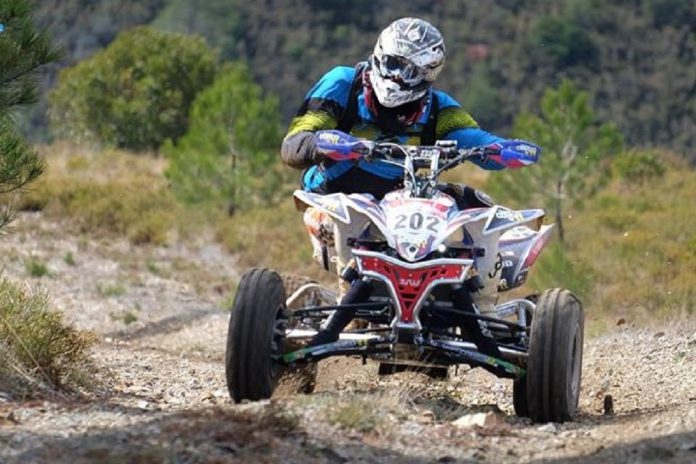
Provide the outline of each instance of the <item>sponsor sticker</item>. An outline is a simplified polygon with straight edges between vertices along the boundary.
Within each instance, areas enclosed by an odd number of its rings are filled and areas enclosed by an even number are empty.
[[[340,138],[337,134],[331,133],[320,133],[319,136],[320,141],[328,143],[335,144],[339,143],[340,139]]]
[[[524,216],[520,212],[504,209],[498,209],[496,212],[495,217],[499,219],[504,219],[512,221],[520,221],[524,219]]]

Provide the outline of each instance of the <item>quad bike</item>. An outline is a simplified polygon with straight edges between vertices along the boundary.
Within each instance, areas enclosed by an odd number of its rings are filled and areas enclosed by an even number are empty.
[[[280,378],[293,371],[316,376],[316,362],[331,356],[355,356],[378,361],[380,375],[415,368],[435,378],[446,378],[449,366],[461,364],[484,368],[497,376],[513,379],[513,403],[516,414],[540,422],[573,420],[580,392],[584,318],[581,302],[569,291],[555,288],[530,297],[512,299],[494,306],[494,312],[481,313],[473,297],[482,287],[476,261],[497,250],[498,291],[503,292],[522,285],[539,254],[551,235],[552,225],[542,225],[544,211],[539,209],[513,210],[500,206],[459,210],[454,199],[437,188],[440,174],[484,153],[483,148],[457,149],[452,141],[439,141],[433,146],[411,146],[356,140],[342,140],[337,136],[335,151],[354,154],[362,163],[377,160],[404,168],[403,188],[389,193],[379,202],[368,194],[317,194],[296,190],[295,202],[324,211],[339,225],[362,219],[367,224],[358,236],[348,238],[353,259],[341,277],[352,285],[338,305],[335,292],[310,281],[289,293],[276,271],[257,268],[246,273],[241,280],[230,317],[226,357],[227,386],[234,402],[270,398]],[[331,317],[340,312],[369,323],[365,329],[344,330],[337,341],[316,345],[308,343]],[[535,163],[537,154],[521,145],[521,150],[503,150],[496,159],[510,168]]]

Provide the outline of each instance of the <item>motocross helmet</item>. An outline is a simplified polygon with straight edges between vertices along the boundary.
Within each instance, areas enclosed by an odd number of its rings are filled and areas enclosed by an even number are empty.
[[[445,50],[443,38],[439,31],[429,23],[421,19],[413,18],[402,18],[393,22],[381,32],[372,55],[369,60],[369,74],[368,93],[373,93],[367,97],[375,96],[379,107],[396,108],[407,104],[422,109],[422,102],[428,91],[442,69],[445,59]]]

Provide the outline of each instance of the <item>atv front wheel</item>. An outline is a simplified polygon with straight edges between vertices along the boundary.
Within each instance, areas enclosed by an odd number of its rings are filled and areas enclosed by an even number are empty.
[[[286,296],[284,287],[280,277],[276,272],[266,269],[255,269],[245,273],[240,282],[230,316],[225,363],[227,385],[231,397],[236,403],[245,400],[259,400],[271,397],[283,369],[274,361],[274,357],[281,354],[287,316],[285,304]]]
[[[513,385],[515,396],[515,411],[522,416],[527,412],[530,418],[536,422],[564,422],[572,419],[577,409],[580,391],[584,330],[584,315],[580,301],[569,290],[553,289],[544,292],[539,298],[531,324],[530,343],[525,389],[520,385]],[[523,381],[523,377],[516,382]]]
[[[529,409],[527,395],[527,376],[525,375],[513,381],[513,404],[516,415],[520,417],[529,417]]]

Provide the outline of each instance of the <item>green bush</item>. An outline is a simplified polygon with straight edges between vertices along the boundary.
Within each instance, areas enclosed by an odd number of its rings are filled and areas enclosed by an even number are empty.
[[[598,67],[600,55],[599,49],[587,33],[571,19],[547,16],[537,24],[533,40],[535,45],[539,46],[543,55],[551,60],[558,69],[579,65],[594,69]]]
[[[43,293],[30,293],[24,286],[20,287],[5,279],[0,281],[0,360],[0,389],[8,388],[12,392],[26,393],[41,387],[68,389],[83,386],[84,375],[92,370],[88,351],[96,339],[92,333],[79,331],[65,324],[61,313],[49,310],[47,306],[47,296]]]
[[[32,256],[24,261],[26,271],[29,276],[38,278],[51,275],[47,264],[37,258]]]
[[[530,272],[529,286],[539,293],[545,289],[559,287],[568,289],[578,296],[587,305],[592,295],[593,285],[593,278],[591,268],[583,263],[573,256],[557,242],[551,242],[542,253],[534,267]]]
[[[615,176],[630,182],[641,183],[664,176],[665,168],[656,152],[648,150],[632,150],[616,157],[613,162],[613,169]]]
[[[580,90],[572,81],[563,80],[557,89],[547,89],[540,103],[541,115],[523,113],[518,116],[515,123],[515,136],[537,143],[543,150],[536,164],[523,169],[502,171],[491,176],[487,188],[496,200],[513,205],[543,207],[553,215],[558,235],[563,242],[565,235],[565,225],[567,212],[577,208],[580,201],[589,198],[610,179],[609,164],[612,156],[623,149],[623,137],[612,124],[599,124],[591,107],[588,93]]]
[[[119,35],[109,47],[73,67],[62,70],[55,88],[50,96],[50,115],[52,127],[57,135],[80,140],[94,140],[111,145],[138,150],[157,149],[165,139],[175,139],[183,134],[188,126],[188,112],[196,94],[212,82],[217,70],[217,54],[207,46],[202,38],[162,32],[146,27],[139,27]]]
[[[199,205],[204,203],[236,209],[254,203],[254,200],[269,200],[279,193],[279,184],[288,172],[280,167],[278,152],[282,137],[277,99],[264,94],[243,65],[235,64],[228,67],[215,81],[212,85],[197,96],[192,106],[189,131],[178,142],[166,144],[164,150],[171,160],[166,175],[176,196],[185,203]]]

